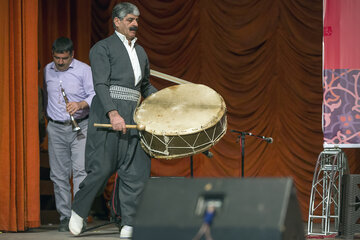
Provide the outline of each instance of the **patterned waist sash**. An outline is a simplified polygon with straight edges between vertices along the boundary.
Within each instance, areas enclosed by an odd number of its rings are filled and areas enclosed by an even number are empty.
[[[132,89],[116,85],[111,85],[109,89],[111,98],[125,100],[138,102],[140,99],[141,95],[139,91]]]

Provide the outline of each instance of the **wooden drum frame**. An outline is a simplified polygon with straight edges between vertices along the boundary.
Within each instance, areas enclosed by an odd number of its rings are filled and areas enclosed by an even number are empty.
[[[206,151],[214,145],[225,135],[227,127],[226,106],[222,97],[214,90],[202,84],[182,84],[165,88],[153,94],[144,100],[136,110],[134,114],[134,119],[138,126],[140,125],[145,126],[145,131],[139,131],[142,148],[152,157],[162,159],[171,159],[189,156]]]

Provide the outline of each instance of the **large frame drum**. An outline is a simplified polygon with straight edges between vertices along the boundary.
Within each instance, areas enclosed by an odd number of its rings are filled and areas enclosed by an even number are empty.
[[[134,119],[137,124],[145,126],[145,131],[140,131],[141,142],[142,146],[147,153],[154,158],[169,159],[184,157],[206,151],[220,140],[226,132],[227,127],[226,110],[226,106],[222,97],[212,89],[204,85],[198,84],[183,84],[169,87],[161,90],[153,94],[144,100],[135,112]]]

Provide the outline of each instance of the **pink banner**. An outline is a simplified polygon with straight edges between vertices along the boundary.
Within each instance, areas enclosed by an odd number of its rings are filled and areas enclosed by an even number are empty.
[[[360,33],[359,29],[360,25],[360,0],[326,0],[324,3],[324,39],[324,69],[360,69]]]
[[[359,95],[360,89],[359,83],[360,67],[360,37],[360,31],[358,31],[360,24],[360,0],[324,0],[324,33],[323,31],[324,46],[323,57],[324,55],[324,73],[323,86],[324,90],[323,109],[323,117],[324,147],[360,147],[360,99]]]

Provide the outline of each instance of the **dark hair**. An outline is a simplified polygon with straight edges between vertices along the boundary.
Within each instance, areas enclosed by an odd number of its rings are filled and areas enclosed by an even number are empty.
[[[115,17],[119,18],[121,20],[128,14],[132,14],[138,16],[140,15],[139,9],[133,4],[128,2],[123,2],[115,5],[112,11],[112,19],[113,21]],[[113,23],[113,25],[115,29],[115,25]]]
[[[59,53],[70,52],[70,55],[73,51],[73,41],[72,43],[71,39],[65,37],[61,37],[57,39],[56,39],[53,44],[52,47],[52,51],[56,53]]]

